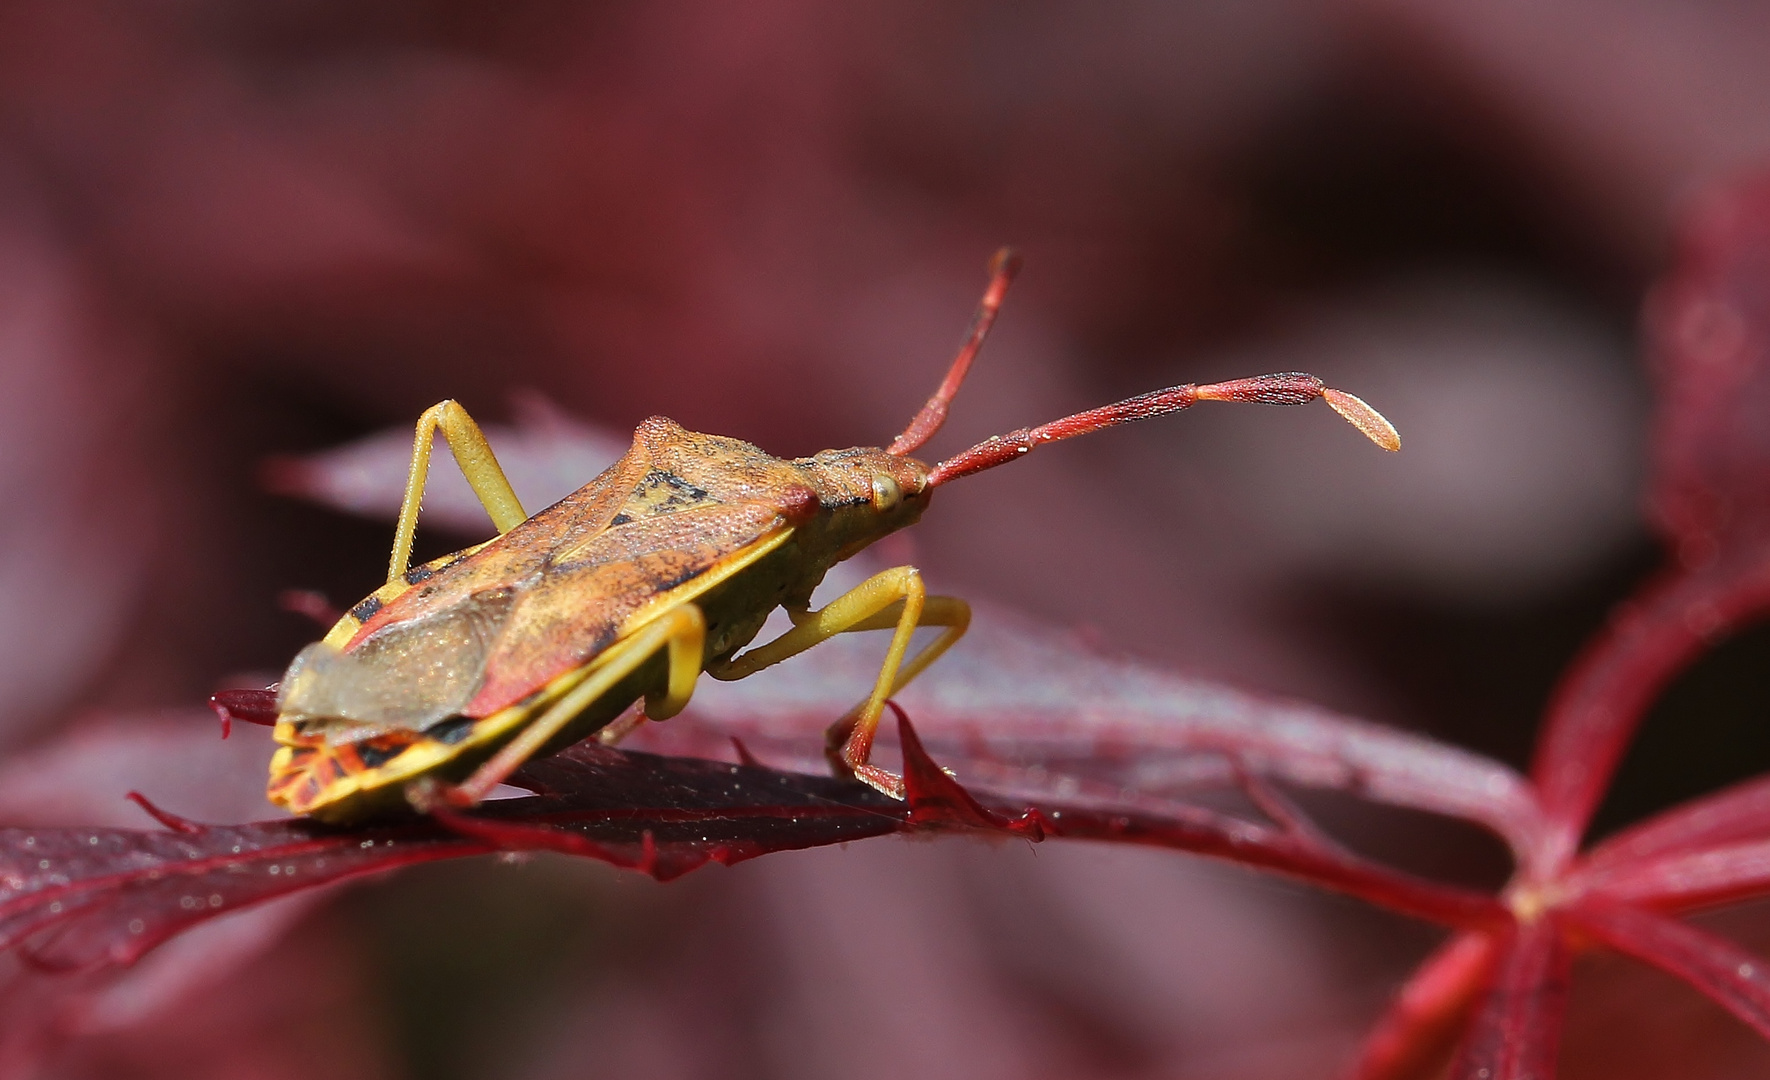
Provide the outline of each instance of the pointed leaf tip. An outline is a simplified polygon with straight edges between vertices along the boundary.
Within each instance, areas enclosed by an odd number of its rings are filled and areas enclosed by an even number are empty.
[[[904,759],[904,799],[909,807],[908,823],[913,826],[967,828],[1004,831],[1035,843],[1042,841],[1054,833],[1049,820],[1038,807],[1028,807],[1017,819],[1004,816],[985,807],[929,755],[904,710],[889,699],[886,704],[896,715]]]
[[[1399,451],[1401,443],[1398,431],[1383,415],[1355,395],[1325,387],[1321,392],[1322,396],[1333,409],[1374,443],[1386,451]]]

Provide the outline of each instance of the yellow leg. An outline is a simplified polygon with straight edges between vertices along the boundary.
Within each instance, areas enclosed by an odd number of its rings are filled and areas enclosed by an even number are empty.
[[[707,670],[715,679],[739,679],[806,650],[840,633],[891,628],[895,632],[870,696],[830,727],[827,736],[832,763],[888,795],[902,798],[902,778],[868,763],[876,729],[887,699],[921,673],[964,634],[970,621],[970,608],[962,599],[940,596],[928,597],[918,569],[906,566],[883,571],[817,611],[794,614],[795,627],[774,640]],[[919,626],[944,626],[947,630],[905,663],[912,632]]]
[[[475,805],[563,729],[576,716],[659,651],[668,648],[668,681],[662,696],[647,695],[645,711],[653,719],[666,719],[679,713],[689,702],[703,660],[706,620],[698,605],[686,603],[671,609],[601,655],[582,682],[552,704],[458,787],[440,792],[414,791],[414,802],[421,803],[436,797],[457,806]]]
[[[391,583],[404,575],[409,563],[417,519],[425,487],[435,433],[440,429],[461,471],[487,511],[500,535],[521,523],[527,516],[478,425],[456,401],[445,400],[425,411],[417,422],[413,452],[387,577]]]

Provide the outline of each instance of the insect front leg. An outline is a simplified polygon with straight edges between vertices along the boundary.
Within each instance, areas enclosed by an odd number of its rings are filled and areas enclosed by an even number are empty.
[[[795,627],[774,640],[707,670],[709,675],[722,680],[742,678],[821,643],[840,633],[893,628],[894,635],[870,696],[829,728],[825,739],[832,765],[889,795],[902,798],[902,778],[869,763],[874,736],[887,699],[921,673],[965,633],[970,621],[970,605],[957,597],[927,596],[919,570],[906,566],[883,571],[817,611],[794,615]],[[945,631],[906,662],[911,635],[918,626],[945,626]]]
[[[413,452],[389,566],[388,582],[397,581],[408,569],[417,519],[425,488],[435,432],[441,432],[469,485],[487,511],[500,535],[528,518],[479,426],[457,402],[447,399],[426,410],[417,421]]]
[[[666,719],[679,713],[688,703],[701,668],[707,622],[699,607],[687,602],[670,609],[599,656],[580,683],[548,707],[462,783],[451,788],[433,784],[410,788],[408,796],[420,811],[441,801],[456,806],[474,806],[570,723],[577,716],[662,649],[668,649],[668,676],[663,694],[646,696],[646,714],[653,719]]]

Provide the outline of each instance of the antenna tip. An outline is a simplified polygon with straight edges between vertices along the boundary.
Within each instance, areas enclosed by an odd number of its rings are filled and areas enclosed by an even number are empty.
[[[989,269],[992,277],[1001,276],[1011,281],[1019,272],[1023,263],[1022,255],[1011,246],[1003,246],[996,251],[991,260]]]
[[[1322,396],[1337,413],[1383,450],[1394,452],[1400,450],[1400,437],[1395,427],[1380,413],[1357,396],[1330,388],[1324,388],[1321,392]]]

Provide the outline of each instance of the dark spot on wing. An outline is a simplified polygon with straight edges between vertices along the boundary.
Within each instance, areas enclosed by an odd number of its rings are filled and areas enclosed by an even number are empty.
[[[659,578],[652,584],[657,592],[665,592],[698,576],[711,567],[707,565],[690,565],[685,567],[673,577]]]
[[[449,746],[464,740],[471,732],[476,722],[472,717],[456,716],[444,720],[425,730],[425,735]]]
[[[356,747],[357,754],[365,767],[370,769],[378,767],[396,757],[406,749],[408,744],[385,746],[378,746],[371,743],[363,743]]]
[[[680,511],[713,502],[708,492],[682,477],[664,470],[653,469],[640,480],[629,497],[623,510],[634,518],[652,516]]]
[[[630,522],[634,519],[626,513],[617,513],[610,521],[610,527],[623,525]]]
[[[709,497],[708,492],[680,476],[665,470],[650,470],[640,484],[640,488],[666,486],[674,493],[693,502],[705,501]]]
[[[416,585],[430,578],[437,571],[428,565],[421,565],[407,569],[403,577],[408,585]]]
[[[383,602],[379,597],[371,595],[350,610],[349,614],[364,624],[373,617],[383,606]]]

